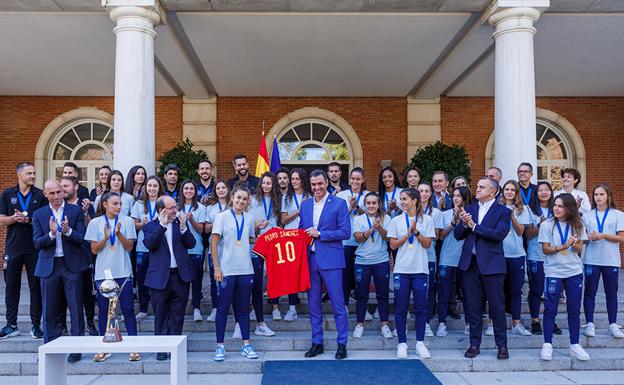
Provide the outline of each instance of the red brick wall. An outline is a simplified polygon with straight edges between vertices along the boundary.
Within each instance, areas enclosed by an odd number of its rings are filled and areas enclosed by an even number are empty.
[[[591,194],[591,187],[600,182],[608,182],[614,190],[620,206],[624,205],[624,174],[622,150],[624,146],[624,98],[581,98],[544,97],[537,99],[537,106],[554,112],[566,118],[577,130],[583,141],[586,154],[586,186]],[[465,146],[472,162],[471,169],[473,180],[484,175],[484,158],[486,143],[494,127],[494,98],[465,97],[467,98],[447,97],[441,99],[441,126],[443,143],[458,143]]]
[[[367,172],[367,188],[376,190],[380,160],[390,160],[399,173],[406,164],[407,129],[406,98],[262,98],[240,97],[219,97],[217,112],[218,169],[220,177],[230,177],[233,173],[231,162],[232,157],[239,152],[247,154],[251,170],[255,170],[257,155],[264,120],[267,133],[273,125],[287,114],[304,107],[316,107],[334,112],[348,122],[356,132],[360,139],[364,156],[364,167]]]

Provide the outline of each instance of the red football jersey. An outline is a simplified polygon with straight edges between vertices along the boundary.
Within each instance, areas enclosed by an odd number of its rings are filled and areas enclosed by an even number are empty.
[[[283,295],[307,291],[310,287],[310,279],[307,255],[307,250],[313,239],[301,229],[292,229],[286,230],[279,228],[273,228],[257,238],[253,252],[265,259],[268,279],[267,291],[270,298],[276,298]]]

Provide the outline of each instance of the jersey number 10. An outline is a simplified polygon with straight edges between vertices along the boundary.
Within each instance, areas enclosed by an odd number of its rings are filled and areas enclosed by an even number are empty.
[[[295,251],[294,243],[290,241],[286,242],[285,242],[284,246],[286,253],[286,260],[284,260],[282,250],[281,244],[277,243],[275,246],[277,250],[278,256],[277,264],[282,264],[286,262],[287,259],[290,262],[294,262],[296,258]]]

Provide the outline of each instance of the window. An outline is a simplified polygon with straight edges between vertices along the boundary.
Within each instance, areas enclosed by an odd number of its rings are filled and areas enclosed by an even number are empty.
[[[97,174],[100,168],[105,165],[113,166],[113,129],[109,124],[96,120],[87,120],[83,119],[72,123],[60,129],[51,144],[48,165],[48,175],[53,175],[58,179],[62,174],[63,165],[67,160],[78,164],[81,184],[90,189],[94,188],[97,178]]]
[[[536,127],[537,151],[537,177],[538,181],[549,181],[552,185],[555,191],[561,189],[561,170],[568,167],[572,167],[570,143],[556,126],[548,122],[539,120]]]
[[[345,139],[338,130],[324,123],[316,121],[307,121],[303,122],[298,122],[283,132],[278,139],[278,144],[281,162],[286,165],[302,165],[311,164],[320,165],[329,163],[335,161],[341,164],[350,165],[352,160],[349,148]]]

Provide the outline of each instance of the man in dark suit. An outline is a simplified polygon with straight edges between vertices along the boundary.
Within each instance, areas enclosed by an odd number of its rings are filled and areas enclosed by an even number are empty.
[[[467,206],[461,213],[462,224],[456,226],[454,230],[455,238],[464,242],[458,267],[463,271],[463,287],[465,295],[465,311],[466,319],[470,327],[470,345],[464,356],[468,358],[475,358],[480,352],[480,347],[483,323],[482,318],[484,300],[483,293],[488,300],[490,317],[493,322],[495,341],[498,348],[498,359],[507,359],[509,355],[507,347],[506,320],[504,305],[504,280],[506,272],[506,264],[503,249],[503,241],[510,229],[510,219],[511,211],[494,200],[498,189],[498,184],[494,179],[485,178],[478,181],[476,192],[476,198],[478,202]]]
[[[185,310],[189,295],[190,282],[195,278],[196,271],[191,262],[187,250],[193,248],[196,242],[187,225],[186,216],[183,212],[178,212],[175,200],[168,196],[161,196],[156,203],[156,208],[159,214],[157,218],[143,227],[144,237],[144,244],[150,252],[145,284],[150,290],[151,300],[155,315],[154,335],[178,335],[182,334]],[[157,360],[167,360],[167,353],[157,353]]]
[[[34,275],[40,278],[43,308],[43,323],[44,339],[46,343],[59,337],[58,318],[60,309],[60,299],[63,295],[70,310],[71,336],[84,336],[85,329],[83,307],[83,295],[82,272],[89,268],[89,258],[83,247],[85,228],[83,211],[81,207],[64,202],[64,194],[58,181],[50,180],[44,184],[44,193],[50,204],[35,211],[33,215],[33,238],[35,247],[39,253]],[[78,362],[81,358],[81,354],[73,353],[68,358],[68,362]]]
[[[348,336],[348,324],[342,288],[342,274],[345,267],[344,252],[342,241],[351,238],[351,229],[348,209],[343,200],[328,193],[328,178],[325,172],[320,170],[314,170],[310,175],[310,181],[314,199],[304,200],[301,204],[299,228],[304,229],[308,235],[315,239],[309,251],[309,265],[311,286],[308,293],[312,339],[312,345],[309,351],[305,353],[305,357],[310,358],[323,353],[322,309],[321,298],[322,283],[325,283],[333,308],[338,335],[337,340],[338,348],[335,359],[343,359],[347,357],[346,345]]]

